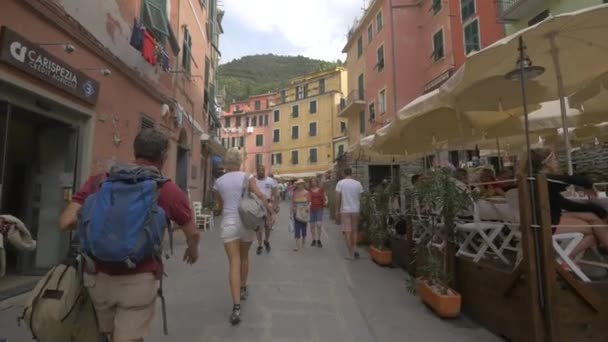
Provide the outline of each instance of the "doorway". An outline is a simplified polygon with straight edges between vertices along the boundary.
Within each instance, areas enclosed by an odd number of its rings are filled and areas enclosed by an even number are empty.
[[[177,149],[176,172],[176,184],[188,195],[188,168],[189,160],[188,156],[189,154],[188,139],[185,130],[182,130],[179,137]]]
[[[69,244],[69,233],[63,233],[58,230],[57,224],[58,218],[68,199],[64,197],[73,187],[76,173],[78,129],[67,124],[42,115],[4,102],[0,104],[0,150],[2,154],[0,158],[0,213],[12,215],[22,220],[38,243],[34,252],[21,252],[8,245],[6,249],[7,265],[7,274],[41,274],[65,258]]]

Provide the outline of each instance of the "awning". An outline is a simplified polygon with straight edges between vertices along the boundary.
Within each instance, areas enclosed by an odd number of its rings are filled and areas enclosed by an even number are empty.
[[[275,178],[288,179],[309,178],[316,177],[325,173],[324,171],[318,171],[316,172],[307,172],[295,173],[275,174],[274,176]]]
[[[227,149],[215,138],[206,133],[202,133],[200,139],[204,146],[205,146],[214,154],[221,157],[224,157],[226,153]]]

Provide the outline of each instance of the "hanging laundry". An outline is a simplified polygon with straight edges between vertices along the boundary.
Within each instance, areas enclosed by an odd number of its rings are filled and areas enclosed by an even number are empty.
[[[137,18],[135,18],[131,36],[130,41],[130,45],[132,46],[139,51],[141,51],[143,46],[144,34],[144,28],[138,22]]]
[[[155,49],[156,43],[152,35],[147,31],[148,30],[144,31],[144,36],[142,50],[142,55],[147,62],[152,65],[156,65],[156,60]]]

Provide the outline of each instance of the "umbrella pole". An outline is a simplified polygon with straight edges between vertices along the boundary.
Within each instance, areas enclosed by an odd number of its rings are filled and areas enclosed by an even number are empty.
[[[556,74],[558,89],[558,93],[560,105],[562,127],[564,131],[563,135],[565,144],[568,172],[569,176],[573,174],[573,165],[571,151],[571,146],[569,138],[567,119],[566,99],[565,98],[563,82],[563,76],[561,70],[560,62],[558,53],[558,49],[555,42],[555,34],[551,34],[549,37],[549,41],[551,46],[551,50],[550,50]]]
[[[496,141],[496,143],[498,155],[498,171],[501,171],[502,169],[502,160],[500,146],[499,138],[497,136]]]
[[[531,201],[532,224],[536,226],[538,223],[538,219],[536,205],[536,194],[532,168],[531,147],[529,132],[529,115],[527,106],[526,79],[525,66],[523,62],[519,63],[520,73],[520,83],[522,95],[522,101],[524,113],[525,134],[526,142],[528,174],[527,174],[531,195],[530,197]],[[540,257],[540,233],[538,229],[534,227],[533,232],[535,248],[536,252],[535,255],[538,291],[539,297],[539,307],[544,310],[545,304],[545,300],[544,287],[542,273],[543,266]],[[519,38],[519,45],[520,61],[524,61],[525,55],[525,48],[522,35]]]

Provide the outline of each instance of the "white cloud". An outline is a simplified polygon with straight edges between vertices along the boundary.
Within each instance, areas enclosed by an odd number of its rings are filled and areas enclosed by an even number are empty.
[[[363,0],[228,0],[224,0],[224,7],[226,11],[226,16],[230,16],[237,20],[245,27],[255,32],[275,33],[284,37],[300,55],[327,60],[334,60],[342,57],[341,51],[346,41],[346,34],[355,17],[360,15],[363,4]]]

